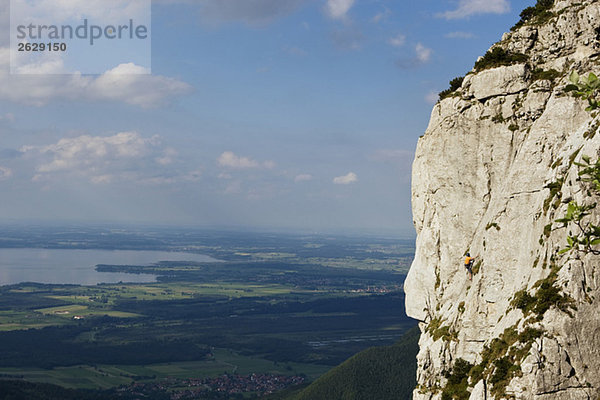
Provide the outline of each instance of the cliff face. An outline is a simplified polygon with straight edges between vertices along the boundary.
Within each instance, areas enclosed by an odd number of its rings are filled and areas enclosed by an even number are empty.
[[[588,155],[594,163],[600,155],[600,116],[585,110],[588,102],[564,92],[571,71],[600,73],[600,2],[567,0],[558,2],[504,36],[494,47],[505,49],[505,54],[520,55],[494,68],[481,67],[468,74],[457,91],[434,106],[427,132],[419,141],[413,168],[413,216],[418,236],[415,258],[405,284],[407,314],[419,320],[422,333],[418,358],[418,385],[413,399],[585,399],[600,400],[600,256],[587,252],[559,252],[567,246],[566,236],[577,228],[554,222],[566,214],[569,201],[590,205],[598,200],[589,184],[580,180],[578,162]],[[466,276],[463,260],[467,250],[476,260],[472,282]],[[600,224],[600,206],[585,220]]]

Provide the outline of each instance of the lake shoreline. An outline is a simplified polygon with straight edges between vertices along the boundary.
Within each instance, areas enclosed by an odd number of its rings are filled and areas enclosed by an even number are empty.
[[[116,250],[94,249],[59,249],[37,248],[0,248],[0,286],[12,285],[26,282],[46,284],[63,284],[90,285],[120,283],[157,283],[158,274],[138,274],[119,272],[105,272],[98,270],[97,266],[102,264],[123,265],[151,265],[163,261],[215,262],[220,261],[207,255],[179,251],[175,252],[152,250]]]

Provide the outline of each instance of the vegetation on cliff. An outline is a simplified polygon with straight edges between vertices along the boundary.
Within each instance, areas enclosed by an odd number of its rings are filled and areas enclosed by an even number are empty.
[[[448,97],[449,97],[458,90],[461,86],[464,80],[464,76],[460,76],[462,77],[457,77],[449,81],[449,88],[439,93],[439,100],[442,100]]]
[[[555,15],[551,10],[554,4],[554,0],[538,0],[536,5],[525,8],[520,14],[520,19],[517,23],[512,29],[516,29],[526,24],[531,24],[540,25],[546,22]]]
[[[600,225],[595,224],[591,218],[592,211],[597,207],[595,200],[600,196],[600,158],[593,163],[588,155],[581,155],[581,162],[574,162],[580,151],[580,147],[571,157],[569,166],[573,164],[579,167],[578,176],[584,187],[587,198],[582,204],[575,201],[570,201],[565,215],[555,221],[565,228],[570,227],[566,238],[568,246],[560,250],[559,254],[571,252],[600,255],[600,251],[597,247],[600,243]],[[600,90],[600,79],[591,72],[587,77],[581,76],[574,70],[570,75],[569,79],[571,83],[564,88],[565,92],[570,92],[574,97],[586,100],[589,104],[585,111],[592,112],[600,108],[598,98]],[[587,132],[583,135],[587,139],[592,139],[598,127],[594,125],[592,133]],[[564,182],[563,178],[560,183]]]
[[[474,67],[477,72],[487,69],[527,62],[529,58],[524,54],[510,52],[498,46],[491,49],[482,57],[476,62]]]

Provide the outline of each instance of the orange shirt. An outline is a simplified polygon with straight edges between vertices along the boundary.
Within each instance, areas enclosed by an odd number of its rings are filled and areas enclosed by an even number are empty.
[[[465,260],[464,264],[467,265],[469,265],[472,259],[473,261],[473,258],[471,257],[466,257]]]

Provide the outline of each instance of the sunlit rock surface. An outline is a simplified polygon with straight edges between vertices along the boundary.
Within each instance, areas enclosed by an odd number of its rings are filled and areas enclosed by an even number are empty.
[[[563,92],[571,71],[600,73],[600,3],[596,1],[555,1],[553,18],[539,26],[528,24],[506,34],[496,45],[510,52],[525,54],[529,61],[470,73],[454,96],[444,99],[434,107],[426,133],[419,141],[413,168],[412,194],[414,223],[417,231],[416,255],[405,284],[407,314],[421,321],[418,386],[414,393],[415,400],[440,399],[457,359],[463,359],[475,365],[481,363],[484,346],[492,346],[494,338],[531,329],[543,332],[540,337],[511,344],[512,351],[526,348],[516,359],[514,373],[507,375],[502,390],[492,390],[502,376],[492,364],[482,376],[471,377],[467,388],[471,400],[502,398],[557,400],[561,399],[600,399],[600,257],[592,254],[557,254],[566,244],[568,230],[554,220],[564,216],[569,202],[589,203],[588,184],[579,180],[577,164],[585,154],[595,161],[600,156],[600,118],[585,110],[588,103]],[[554,284],[573,304],[564,311],[551,306],[540,321],[511,305],[516,293],[526,289],[531,296],[537,292],[536,282],[548,278],[552,270],[558,270],[558,276]],[[471,281],[466,276],[463,259],[468,250],[480,268]],[[554,80],[540,79],[535,69],[558,72]],[[600,210],[595,210],[592,217],[598,224]]]

